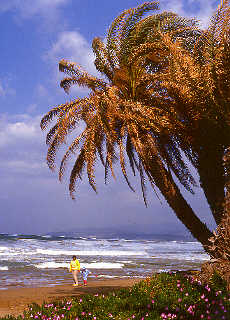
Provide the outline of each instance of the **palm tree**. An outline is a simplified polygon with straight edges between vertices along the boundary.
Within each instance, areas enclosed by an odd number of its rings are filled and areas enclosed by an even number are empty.
[[[149,71],[154,71],[153,83],[158,83],[156,94],[163,92],[162,99],[170,97],[170,107],[172,112],[182,125],[176,125],[174,136],[180,147],[197,170],[200,178],[200,184],[204,192],[214,218],[218,226],[217,231],[211,239],[212,244],[210,254],[215,257],[229,259],[229,242],[228,238],[229,232],[228,224],[229,218],[229,195],[226,197],[226,190],[229,190],[229,162],[223,161],[230,144],[230,128],[229,124],[230,112],[229,104],[230,100],[230,8],[228,0],[221,2],[214,16],[208,29],[202,32],[197,39],[196,43],[189,47],[185,47],[184,42],[169,34],[161,33],[161,46],[160,51],[155,50],[155,56],[158,51],[158,62],[164,62],[164,68],[158,69],[154,66],[153,70],[149,64]],[[146,49],[139,48],[138,52],[133,55],[132,60],[147,61],[151,58],[145,54]]]
[[[172,112],[176,115],[181,125],[175,128],[175,134],[181,150],[183,150],[198,172],[200,179],[200,184],[203,190],[217,225],[221,222],[224,213],[225,191],[226,178],[229,179],[227,168],[223,161],[224,154],[230,145],[230,128],[229,124],[230,114],[230,62],[230,8],[229,1],[222,1],[215,14],[208,29],[203,32],[197,40],[192,50],[188,50],[179,39],[174,39],[168,34],[162,34],[161,42],[164,49],[167,53],[167,67],[154,74],[155,78],[154,81],[158,82],[162,92],[166,92],[170,96]],[[159,93],[159,87],[157,91]]]
[[[86,128],[74,140],[66,152],[61,162],[59,173],[60,181],[65,171],[67,163],[71,155],[78,153],[71,173],[69,186],[70,194],[74,198],[76,180],[82,177],[82,172],[86,170],[90,186],[96,191],[94,169],[98,155],[105,168],[105,175],[106,181],[109,169],[114,177],[113,164],[119,158],[122,172],[130,188],[132,188],[127,175],[127,159],[132,170],[139,173],[143,196],[146,204],[146,178],[150,181],[151,185],[158,188],[176,215],[192,234],[207,250],[208,240],[212,234],[205,224],[200,221],[182,195],[173,178],[173,174],[188,191],[193,192],[192,188],[196,184],[185,163],[181,151],[181,141],[175,135],[175,127],[182,133],[184,129],[184,123],[178,117],[174,107],[170,107],[172,99],[162,85],[162,79],[158,80],[159,74],[168,69],[168,49],[162,41],[164,34],[175,42],[180,41],[182,48],[190,52],[200,33],[194,20],[185,19],[171,13],[162,13],[142,18],[147,11],[159,9],[156,2],[147,2],[135,8],[127,10],[115,19],[108,32],[106,45],[96,37],[93,42],[93,48],[96,57],[95,64],[106,80],[91,76],[74,63],[70,63],[64,60],[60,61],[59,70],[69,75],[61,81],[61,86],[67,93],[71,86],[75,84],[89,88],[91,92],[86,98],[76,99],[68,103],[55,107],[44,116],[41,122],[41,128],[45,129],[49,123],[56,117],[57,121],[47,135],[48,152],[47,157],[48,167],[55,169],[55,158],[57,150],[61,144],[65,143],[67,137],[79,124],[83,120]]]

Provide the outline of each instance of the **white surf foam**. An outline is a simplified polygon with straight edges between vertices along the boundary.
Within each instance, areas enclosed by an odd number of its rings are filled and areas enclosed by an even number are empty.
[[[45,263],[41,263],[34,266],[37,268],[42,269],[47,269],[45,268],[49,269],[64,268],[69,268],[69,264],[68,263],[64,263],[48,262],[43,262]]]
[[[85,256],[132,256],[148,256],[148,254],[146,252],[142,251],[131,251],[111,250],[92,250],[88,251],[84,250],[85,251],[71,250],[59,250],[41,249],[37,249],[36,252],[37,254],[50,255],[55,255],[59,256],[61,255],[65,255],[72,256],[70,255]]]
[[[7,266],[3,266],[2,268],[0,265],[0,271],[8,271],[9,270]]]
[[[91,269],[120,269],[125,265],[121,263],[115,263],[99,262],[95,262],[93,263],[89,263],[81,264],[81,268],[86,267],[84,268]],[[69,263],[59,262],[49,261],[51,262],[38,263],[40,264],[34,265],[36,268],[43,269],[48,269],[65,268],[69,268]]]
[[[96,262],[94,263],[88,263],[82,264],[82,267],[85,267],[91,269],[120,269],[125,265],[122,263],[116,263],[100,262]]]
[[[201,254],[192,254],[190,255],[185,253],[181,253],[173,254],[168,253],[164,254],[157,254],[156,256],[152,256],[152,258],[157,259],[167,259],[189,261],[194,261],[192,262],[201,261],[205,261],[210,260],[210,257],[206,254],[205,253]]]

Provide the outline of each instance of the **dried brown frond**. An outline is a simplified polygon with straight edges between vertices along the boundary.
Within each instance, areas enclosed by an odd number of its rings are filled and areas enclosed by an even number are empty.
[[[74,198],[75,200],[75,192],[76,182],[77,178],[81,178],[83,170],[85,166],[85,151],[83,147],[81,150],[81,151],[76,160],[72,170],[71,172],[70,179],[69,188],[70,194],[73,200]]]
[[[77,99],[52,111],[43,118],[42,127],[56,116],[58,121],[48,134],[47,139],[49,146],[47,158],[50,168],[54,167],[56,153],[60,145],[66,142],[67,135],[78,127],[79,121],[84,121],[86,128],[84,132],[76,137],[63,157],[59,172],[59,179],[61,180],[70,157],[79,151],[70,179],[70,192],[72,197],[75,190],[76,179],[80,178],[85,167],[88,177],[89,183],[96,192],[95,173],[95,166],[98,155],[105,168],[105,177],[108,178],[108,169],[115,178],[114,164],[118,159],[116,150],[119,154],[120,166],[128,185],[132,188],[128,179],[126,165],[127,156],[133,172],[139,171],[144,200],[147,205],[144,172],[154,188],[154,182],[161,176],[158,171],[159,165],[153,161],[161,161],[164,169],[166,164],[172,166],[173,171],[183,185],[188,189],[193,182],[180,154],[179,147],[173,140],[173,134],[176,126],[182,130],[183,126],[178,120],[173,108],[173,100],[169,104],[170,98],[168,92],[162,89],[162,83],[166,88],[166,71],[160,79],[156,71],[164,68],[167,72],[169,50],[166,41],[162,41],[162,33],[171,32],[175,44],[175,38],[183,38],[188,31],[192,23],[179,18],[174,14],[165,13],[142,19],[145,13],[158,9],[158,3],[151,0],[133,9],[129,9],[124,12],[114,21],[109,30],[106,45],[99,38],[95,38],[92,45],[96,56],[95,64],[100,72],[108,78],[108,82],[90,75],[76,64],[62,59],[59,64],[59,70],[68,75],[61,81],[61,85],[67,93],[73,85],[84,86],[91,90],[89,96],[82,99]],[[162,148],[161,143],[165,143],[161,137],[163,132],[170,136],[166,144],[172,144],[171,148],[166,146]]]

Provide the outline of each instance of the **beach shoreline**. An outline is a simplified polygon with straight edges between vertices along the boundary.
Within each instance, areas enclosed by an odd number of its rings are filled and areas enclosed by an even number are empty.
[[[11,288],[4,290],[0,290],[0,318],[8,315],[17,316],[24,313],[22,312],[27,309],[29,304],[36,303],[40,305],[44,302],[50,303],[57,300],[61,300],[66,298],[77,297],[86,294],[103,294],[123,288],[127,288],[132,286],[142,280],[137,278],[133,279],[127,278],[128,279],[110,280],[102,280],[90,281],[87,286],[80,285],[79,287],[73,287],[71,283],[67,283],[63,285],[48,286],[44,287],[28,288]]]

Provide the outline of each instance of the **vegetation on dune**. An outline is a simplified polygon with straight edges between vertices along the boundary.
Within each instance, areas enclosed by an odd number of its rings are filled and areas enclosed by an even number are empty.
[[[186,320],[193,319],[210,319],[217,320],[230,318],[230,295],[226,290],[224,283],[218,275],[214,275],[209,285],[204,286],[192,276],[177,273],[173,274],[163,273],[157,274],[140,282],[129,289],[123,289],[118,291],[112,292],[107,295],[85,295],[81,297],[52,303],[44,303],[41,307],[35,304],[31,305],[23,315],[16,318],[11,316],[0,319],[17,320],[27,319],[56,320],[66,319],[83,320],[106,320],[110,319],[123,320],[129,320],[136,319],[140,320],[149,319],[182,319]]]
[[[88,97],[80,98],[54,108],[45,115],[41,122],[41,128],[46,129],[48,124],[56,118],[56,123],[49,131],[46,141],[48,145],[47,162],[51,169],[55,169],[55,157],[59,146],[66,142],[68,135],[78,127],[80,121],[84,121],[86,127],[72,142],[62,160],[59,172],[59,179],[61,180],[71,155],[76,157],[71,173],[69,186],[70,194],[74,198],[76,180],[81,178],[85,169],[91,186],[96,192],[95,171],[96,159],[100,159],[105,168],[105,180],[107,181],[109,169],[114,177],[114,163],[119,159],[121,170],[130,188],[132,188],[127,175],[127,159],[134,174],[139,174],[143,196],[146,204],[146,178],[150,181],[153,188],[157,187],[179,219],[212,257],[227,259],[219,250],[210,249],[210,238],[214,235],[199,218],[184,198],[178,186],[178,180],[184,188],[193,193],[196,183],[187,166],[188,161],[193,165],[199,175],[200,183],[217,225],[221,223],[226,211],[225,200],[226,188],[229,175],[229,161],[222,161],[230,142],[229,110],[230,96],[230,35],[230,6],[228,0],[224,0],[218,8],[207,30],[199,30],[196,20],[182,18],[175,14],[166,12],[144,16],[147,12],[158,9],[158,3],[153,1],[144,3],[136,8],[126,10],[114,20],[108,32],[106,43],[98,38],[94,39],[92,45],[95,55],[95,66],[104,77],[99,79],[82,70],[77,64],[61,60],[58,68],[68,76],[61,81],[61,86],[67,93],[73,84],[91,89]]]

